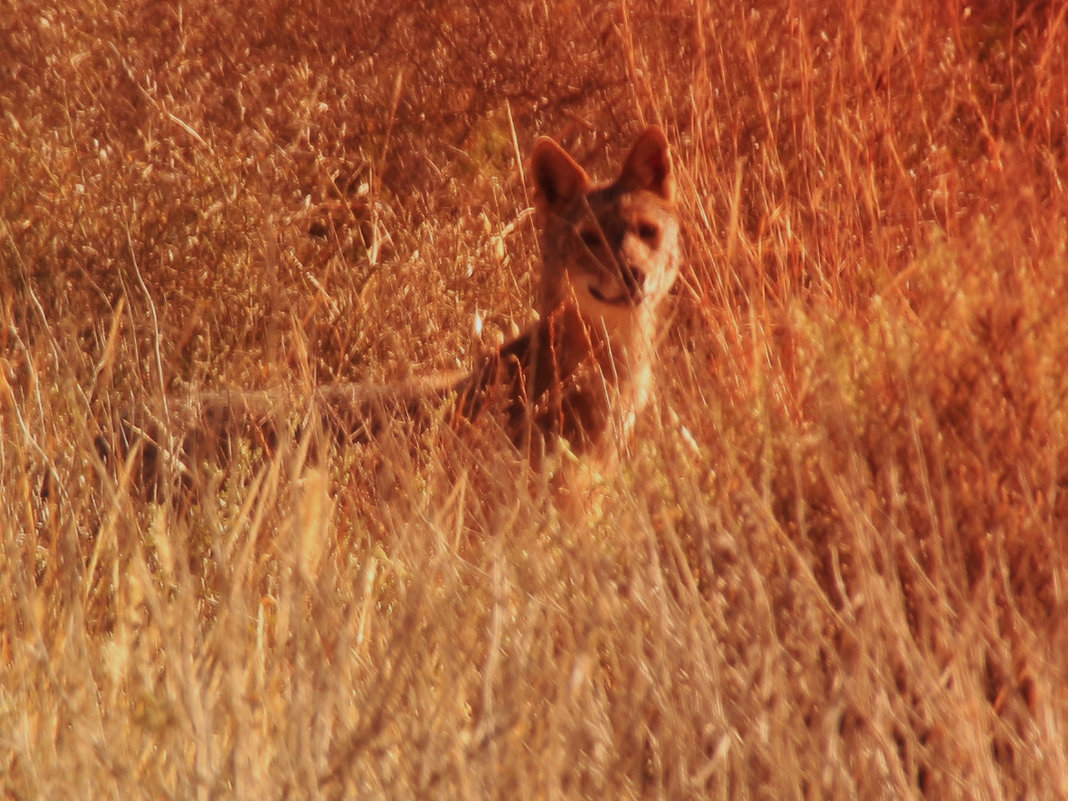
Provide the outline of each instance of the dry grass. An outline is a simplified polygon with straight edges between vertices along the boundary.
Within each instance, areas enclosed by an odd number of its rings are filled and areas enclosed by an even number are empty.
[[[998,5],[757,3],[578,4],[523,0],[492,11],[477,4],[127,2],[13,3],[0,18],[0,420],[0,798],[1068,798],[1068,227],[1068,5],[1062,0]],[[644,122],[662,121],[677,147],[689,258],[664,355],[662,396],[618,473],[594,478],[598,502],[576,519],[545,490],[517,490],[504,452],[455,479],[442,463],[444,432],[431,432],[416,452],[391,440],[312,464],[301,441],[216,472],[200,504],[148,503],[123,465],[101,465],[94,444],[118,408],[192,386],[305,388],[325,379],[380,380],[459,365],[529,321],[536,248],[516,158],[542,133],[559,136],[601,175]]]

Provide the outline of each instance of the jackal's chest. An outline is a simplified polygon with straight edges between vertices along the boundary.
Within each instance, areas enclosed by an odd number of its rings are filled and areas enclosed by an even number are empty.
[[[496,420],[516,447],[534,458],[554,448],[557,441],[564,440],[575,454],[589,453],[627,433],[636,414],[648,397],[651,370],[642,353],[591,336],[585,327],[550,319],[485,359],[473,373],[457,386],[457,417],[467,423],[488,419]]]

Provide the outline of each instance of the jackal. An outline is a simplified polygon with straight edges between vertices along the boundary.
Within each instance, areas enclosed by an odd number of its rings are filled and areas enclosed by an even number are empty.
[[[680,259],[679,229],[675,211],[674,177],[667,140],[659,128],[650,127],[638,138],[614,183],[595,187],[583,169],[556,143],[545,137],[536,142],[531,159],[543,261],[538,302],[539,320],[535,326],[488,358],[456,386],[458,418],[474,420],[487,409],[501,410],[512,443],[535,460],[562,438],[576,454],[611,451],[630,431],[635,415],[645,406],[651,394],[661,305],[677,276]]]
[[[470,374],[451,382],[431,379],[396,387],[371,387],[360,384],[327,384],[315,390],[309,406],[325,430],[342,439],[367,440],[395,419],[427,420],[435,409],[459,434],[493,420],[534,467],[540,464],[546,453],[565,443],[574,454],[611,459],[629,432],[636,414],[647,404],[654,387],[653,372],[662,305],[678,274],[681,258],[672,163],[667,140],[659,127],[649,127],[638,137],[614,182],[597,186],[560,145],[545,137],[536,142],[531,158],[542,259],[537,322],[518,337],[482,359]],[[287,405],[278,392],[202,393],[172,407],[178,454],[187,463],[225,450],[234,436],[250,436],[273,442]],[[127,447],[133,430],[143,439],[142,470],[154,474],[164,447],[160,423],[126,426]]]

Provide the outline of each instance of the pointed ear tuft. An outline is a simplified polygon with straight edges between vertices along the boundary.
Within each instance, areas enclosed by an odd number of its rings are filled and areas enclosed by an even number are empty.
[[[624,163],[620,179],[621,183],[630,189],[650,191],[670,202],[674,202],[675,194],[675,184],[669,146],[662,130],[657,126],[650,126],[640,135]]]
[[[589,185],[589,178],[583,169],[554,140],[542,136],[535,144],[531,157],[531,169],[536,190],[538,206],[543,210],[556,209],[565,205],[578,194],[586,191]]]

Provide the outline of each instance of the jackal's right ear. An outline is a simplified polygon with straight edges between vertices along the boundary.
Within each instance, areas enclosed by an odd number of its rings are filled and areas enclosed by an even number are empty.
[[[561,208],[579,194],[585,192],[590,184],[587,174],[556,142],[547,137],[540,137],[535,145],[531,157],[531,168],[537,193],[536,200],[539,210],[544,211]]]
[[[648,190],[670,202],[674,202],[675,194],[675,185],[669,146],[665,134],[658,126],[649,126],[639,137],[624,163],[620,182],[629,188]]]

